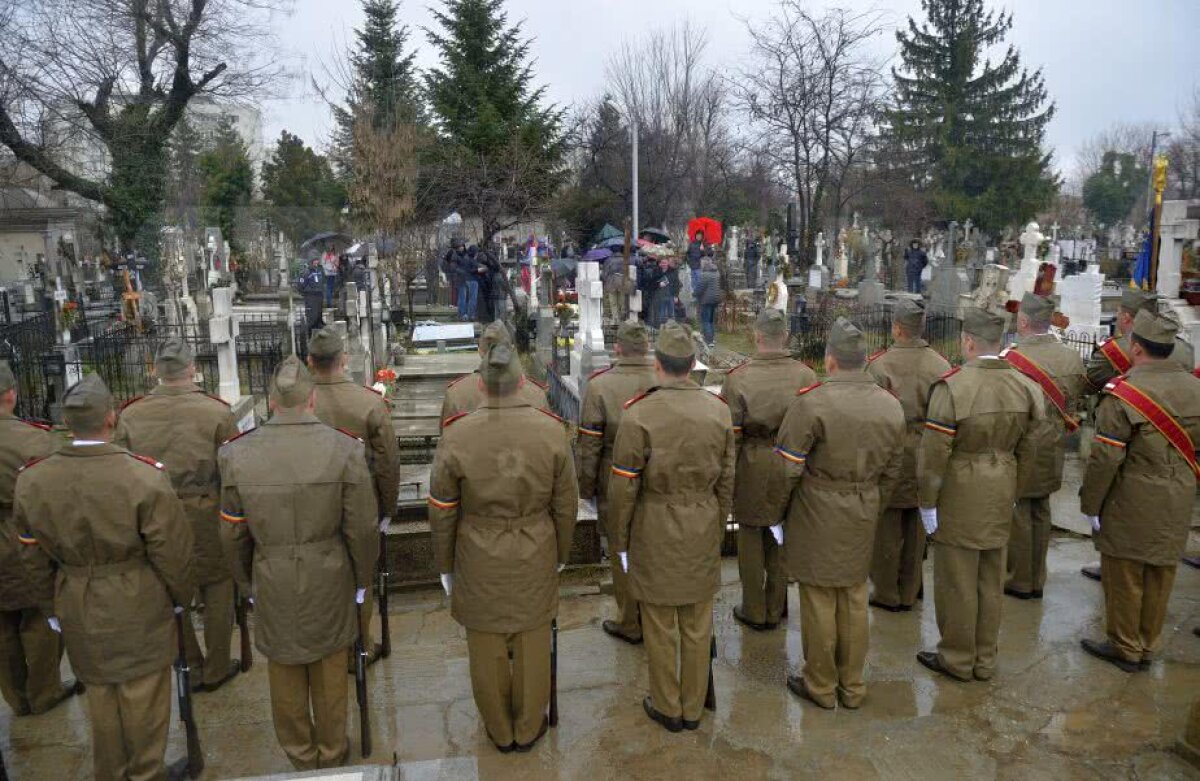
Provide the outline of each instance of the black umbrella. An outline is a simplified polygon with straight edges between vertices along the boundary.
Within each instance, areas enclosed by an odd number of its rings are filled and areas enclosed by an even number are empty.
[[[575,273],[577,269],[578,258],[556,258],[551,261],[551,266],[552,272],[555,277],[565,277]]]
[[[301,244],[300,248],[302,251],[314,246],[326,244],[333,245],[343,244],[347,247],[353,243],[353,239],[345,234],[334,232],[323,232],[314,235]]]
[[[648,227],[650,228],[642,228],[639,233],[639,238],[646,238],[657,244],[663,244],[668,242],[672,239],[664,229],[660,228]]]

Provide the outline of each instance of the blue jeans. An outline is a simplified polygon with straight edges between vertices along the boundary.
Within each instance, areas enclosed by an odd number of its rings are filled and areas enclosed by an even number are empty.
[[[699,309],[702,333],[705,343],[710,345],[715,343],[715,329],[718,304],[701,304]]]
[[[656,295],[655,306],[655,319],[654,326],[658,328],[674,318],[674,298],[670,295],[669,291],[663,290]]]
[[[478,280],[468,279],[464,281],[459,289],[458,298],[458,311],[460,320],[467,321],[473,320],[476,314],[479,286]]]
[[[327,275],[324,277],[325,291],[325,302],[326,306],[333,306],[337,280],[337,277],[333,275]]]
[[[691,289],[692,294],[694,297],[699,286],[700,278],[700,271],[699,267],[694,269],[690,269]]]
[[[921,279],[922,269],[910,269],[906,269],[907,285],[907,292],[917,294],[921,293]]]

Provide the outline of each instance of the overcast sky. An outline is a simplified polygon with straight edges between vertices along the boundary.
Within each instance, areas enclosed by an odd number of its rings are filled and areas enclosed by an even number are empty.
[[[1013,11],[1014,23],[1009,39],[1019,50],[1024,65],[1043,68],[1048,91],[1059,107],[1047,135],[1059,169],[1069,171],[1079,144],[1115,121],[1156,122],[1169,128],[1200,85],[1200,0],[1007,0],[1001,7]],[[773,11],[773,0],[507,0],[510,22],[524,20],[524,33],[534,39],[535,73],[551,100],[564,106],[584,102],[604,90],[607,55],[625,39],[688,20],[710,32],[708,57],[712,65],[730,72],[743,61],[749,44],[743,18],[763,18]],[[325,82],[328,65],[341,57],[362,17],[358,0],[295,0],[294,13],[278,22],[284,60],[295,75],[285,96],[264,105],[265,140],[270,146],[284,128],[322,147],[330,130],[329,112],[309,87],[312,77]],[[857,10],[880,9],[890,31],[877,40],[881,56],[895,57],[897,46],[892,30],[905,25],[908,14],[920,16],[920,0],[843,0],[840,4]],[[399,14],[410,27],[423,67],[435,62],[423,29],[433,23],[428,8],[438,0],[404,0]],[[816,0],[810,6],[817,10],[826,4]]]

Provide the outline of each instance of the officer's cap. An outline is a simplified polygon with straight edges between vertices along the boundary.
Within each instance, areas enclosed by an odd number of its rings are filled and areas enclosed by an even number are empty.
[[[865,355],[865,344],[864,337],[860,329],[843,316],[839,316],[830,327],[827,340],[827,351],[837,360],[851,363],[862,360]]]
[[[1006,325],[1006,318],[1000,315],[979,307],[968,307],[964,313],[962,331],[992,345],[1001,341]]]
[[[328,359],[336,357],[344,352],[344,346],[343,339],[336,330],[326,327],[315,332],[310,339],[308,346],[308,354],[317,359]]]
[[[1056,304],[1051,297],[1035,295],[1031,292],[1026,292],[1020,303],[1019,311],[1031,319],[1038,322],[1044,322],[1049,320],[1053,314]]]
[[[894,307],[892,315],[893,322],[900,325],[912,332],[919,332],[922,328],[925,315],[925,306],[923,301],[907,298],[902,298],[897,301]]]
[[[1120,308],[1131,314],[1135,314],[1140,311],[1157,312],[1158,306],[1158,296],[1156,292],[1143,290],[1139,288],[1127,287],[1122,289]]]
[[[689,328],[671,319],[659,329],[655,346],[656,353],[674,358],[695,358],[695,345]]]
[[[16,387],[16,379],[7,359],[0,361],[0,393],[5,393]]]
[[[500,320],[495,320],[487,325],[483,330],[480,336],[479,343],[481,352],[486,357],[491,347],[497,344],[504,344],[512,346],[513,342],[513,337],[506,324]]]
[[[649,349],[649,335],[644,323],[624,321],[619,325],[616,336],[616,340],[625,350],[643,354]]]
[[[171,336],[161,343],[157,351],[155,361],[155,371],[159,378],[174,378],[186,372],[189,367],[193,364],[194,356],[192,349],[185,339],[177,336]]]
[[[1179,330],[1179,324],[1172,319],[1164,315],[1141,310],[1137,314],[1134,321],[1133,334],[1139,338],[1155,344],[1166,346],[1174,344],[1175,338]]]
[[[781,310],[772,308],[764,308],[756,318],[755,329],[765,337],[779,337],[788,334],[789,327],[787,315]]]
[[[282,362],[277,369],[272,379],[271,386],[271,395],[278,407],[289,408],[295,408],[306,404],[314,388],[314,382],[308,369],[295,355],[291,355]]]
[[[501,343],[491,345],[481,362],[479,371],[488,393],[494,395],[508,394],[517,388],[523,376],[523,370],[516,348],[510,344]]]
[[[63,417],[68,427],[74,431],[93,433],[103,428],[107,415],[113,408],[113,398],[109,390],[99,375],[93,373],[87,375],[67,391],[62,402]]]

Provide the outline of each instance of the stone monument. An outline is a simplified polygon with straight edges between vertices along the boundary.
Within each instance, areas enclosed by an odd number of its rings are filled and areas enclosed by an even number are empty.
[[[1038,274],[1039,261],[1037,254],[1041,244],[1046,238],[1042,233],[1037,223],[1031,221],[1019,237],[1019,241],[1023,248],[1023,255],[1021,261],[1021,266],[1011,286],[1011,293],[1014,298],[1019,299],[1027,292],[1033,292]]]
[[[829,284],[829,270],[824,264],[824,251],[827,243],[821,231],[814,242],[815,258],[814,263],[809,271],[808,280],[808,288],[815,290],[824,290]]]
[[[1185,243],[1200,238],[1200,220],[1187,218],[1187,201],[1179,200],[1163,201],[1161,209],[1160,224],[1160,239],[1156,283],[1156,290],[1162,298],[1173,299],[1179,297],[1182,280],[1182,254]]]
[[[962,296],[972,290],[965,269],[956,263],[958,222],[950,221],[945,239],[946,251],[931,272],[930,290],[930,312],[937,314],[959,316]]]
[[[570,356],[570,372],[582,399],[585,388],[586,379],[595,369],[607,367],[610,363],[605,346],[603,331],[603,291],[600,273],[600,263],[592,261],[578,261],[576,276],[576,289],[578,296],[578,326]]]
[[[873,306],[879,304],[883,299],[885,292],[885,288],[878,278],[881,257],[885,243],[885,237],[881,234],[875,238],[874,247],[868,245],[866,249],[866,256],[864,278],[858,286],[858,300],[861,306]],[[864,238],[868,235],[864,228]]]

